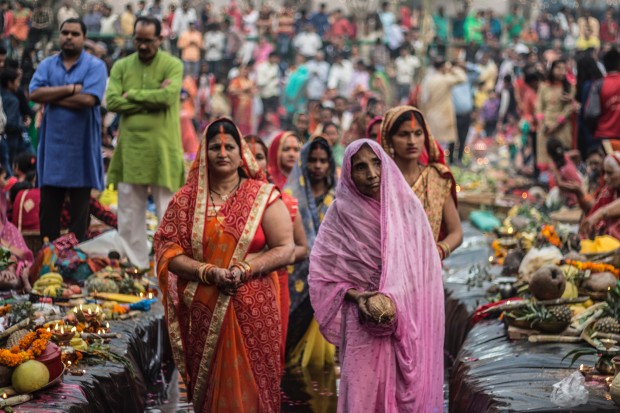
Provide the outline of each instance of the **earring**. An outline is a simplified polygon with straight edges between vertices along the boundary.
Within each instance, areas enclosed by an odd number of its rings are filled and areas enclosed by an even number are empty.
[[[393,159],[394,157],[394,150],[393,146],[389,146],[389,149],[390,155]]]

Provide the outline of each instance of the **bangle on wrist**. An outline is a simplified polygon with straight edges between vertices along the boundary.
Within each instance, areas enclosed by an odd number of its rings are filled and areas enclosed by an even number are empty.
[[[240,270],[241,274],[241,280],[242,282],[247,280],[251,278],[252,274],[252,269],[250,265],[245,261],[239,261],[232,265],[231,269],[232,269],[236,268]]]
[[[208,279],[209,271],[215,267],[213,264],[205,263],[198,267],[196,271],[198,280],[202,282],[207,285],[212,285],[213,283]]]

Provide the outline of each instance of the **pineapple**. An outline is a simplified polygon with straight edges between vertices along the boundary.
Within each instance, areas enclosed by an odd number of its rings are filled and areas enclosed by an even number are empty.
[[[593,327],[595,331],[603,333],[616,334],[620,334],[620,322],[613,317],[609,316],[597,320]]]
[[[572,313],[570,307],[567,305],[559,305],[557,306],[552,306],[548,307],[549,312],[552,317],[559,322],[569,324],[572,318]]]

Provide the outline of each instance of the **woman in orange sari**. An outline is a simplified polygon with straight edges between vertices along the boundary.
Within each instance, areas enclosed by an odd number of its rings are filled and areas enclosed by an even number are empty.
[[[256,88],[255,84],[249,77],[249,69],[245,66],[241,66],[239,70],[239,75],[232,80],[228,88],[231,98],[232,116],[241,131],[243,135],[251,134],[253,126],[252,122],[253,116],[253,98],[256,92]]]
[[[31,15],[32,15],[31,10],[25,6],[23,2],[19,1],[15,3],[14,21],[13,25],[10,30],[10,35],[12,39],[13,47],[14,49],[18,47],[27,40],[29,31]]]
[[[165,304],[174,360],[187,386],[195,411],[203,413],[257,413],[278,412],[280,408],[280,366],[281,335],[278,282],[275,270],[292,262],[294,249],[292,224],[288,212],[275,187],[267,182],[239,131],[229,119],[220,119],[208,126],[186,183],[172,200],[156,235],[154,247],[157,261],[157,273]]]
[[[444,162],[441,150],[434,139],[421,112],[417,108],[410,106],[399,106],[386,111],[381,127],[381,143],[384,149],[394,160],[425,209],[436,242],[438,252],[442,260],[446,258],[461,244],[463,235],[459,215],[457,210],[456,185],[450,169]],[[428,160],[420,160],[423,153]]]

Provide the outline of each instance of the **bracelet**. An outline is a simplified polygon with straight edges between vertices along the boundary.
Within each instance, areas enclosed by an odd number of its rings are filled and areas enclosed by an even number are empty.
[[[443,249],[443,248],[438,245],[436,245],[437,250],[440,257],[440,259],[442,262],[445,258],[445,253]]]
[[[451,250],[449,246],[446,242],[442,241],[439,241],[437,244],[438,247],[441,248],[444,254],[444,259],[449,257],[451,253]]]
[[[208,278],[208,273],[209,273],[211,269],[215,268],[215,265],[207,263],[198,266],[195,273],[197,279],[207,285],[212,285]]]
[[[236,268],[240,270],[242,276],[241,280],[242,282],[251,278],[252,274],[252,269],[250,265],[250,264],[245,261],[240,261],[235,263],[231,266],[231,270],[232,269]]]

